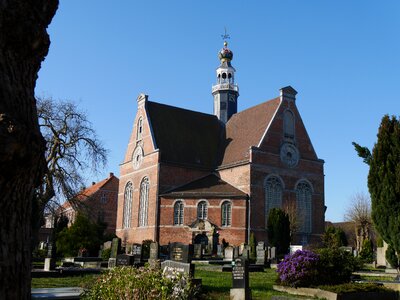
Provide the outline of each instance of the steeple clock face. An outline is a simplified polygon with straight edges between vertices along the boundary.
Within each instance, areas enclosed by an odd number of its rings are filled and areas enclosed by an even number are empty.
[[[284,163],[289,167],[296,167],[299,161],[299,154],[298,150],[295,145],[288,143],[284,143],[281,148],[280,153],[280,157],[282,162]]]
[[[143,149],[139,146],[138,145],[134,151],[132,158],[133,162],[133,167],[136,171],[139,168],[142,162],[143,158]]]
[[[230,94],[228,100],[232,102],[235,102],[236,98],[235,100],[235,95]]]

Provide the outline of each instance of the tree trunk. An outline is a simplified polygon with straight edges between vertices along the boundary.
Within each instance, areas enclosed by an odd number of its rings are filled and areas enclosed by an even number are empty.
[[[33,196],[34,188],[38,185],[46,167],[44,157],[45,144],[38,127],[34,90],[39,69],[42,61],[47,54],[50,42],[46,29],[54,15],[58,5],[58,0],[0,0],[0,242],[0,291],[1,299],[30,299],[31,257],[30,245],[31,231],[31,203]]]

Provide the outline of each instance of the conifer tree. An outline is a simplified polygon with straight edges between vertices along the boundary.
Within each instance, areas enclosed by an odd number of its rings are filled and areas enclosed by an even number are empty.
[[[389,244],[399,256],[400,254],[400,160],[400,120],[393,116],[385,115],[382,119],[377,138],[377,143],[375,144],[371,155],[368,155],[368,151],[362,151],[366,149],[353,142],[358,153],[370,167],[368,178],[368,187],[371,195],[372,213],[372,218],[377,230],[385,242]]]
[[[282,209],[276,208],[272,208],[269,213],[268,218],[267,224],[268,236],[269,245],[277,248],[277,254],[286,254],[288,251],[290,243],[290,226],[289,217]]]

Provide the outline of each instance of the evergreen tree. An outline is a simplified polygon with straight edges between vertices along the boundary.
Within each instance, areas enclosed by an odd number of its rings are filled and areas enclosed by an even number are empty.
[[[289,217],[282,209],[276,208],[272,208],[269,213],[267,223],[268,239],[270,246],[273,246],[277,248],[277,254],[284,254],[288,253],[290,242],[290,226]]]
[[[362,246],[362,250],[360,251],[359,256],[362,260],[368,263],[369,263],[373,262],[374,258],[373,244],[372,244],[371,240],[367,239],[365,239]]]
[[[327,227],[323,235],[322,239],[325,247],[328,248],[336,248],[347,245],[347,239],[345,233],[342,228],[337,228],[332,226],[328,226],[330,227]]]
[[[372,218],[378,232],[387,243],[392,246],[398,256],[400,252],[400,181],[400,123],[397,117],[385,115],[383,118],[377,135],[378,139],[373,149],[370,164],[370,168],[368,178],[368,185],[371,196],[372,204]]]
[[[256,247],[257,242],[255,238],[255,236],[253,232],[251,232],[250,235],[249,245],[250,249],[250,258],[251,260],[255,260],[256,258]]]

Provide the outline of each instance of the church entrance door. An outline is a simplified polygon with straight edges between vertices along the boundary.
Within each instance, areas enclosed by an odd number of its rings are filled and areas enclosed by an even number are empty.
[[[194,244],[200,244],[205,246],[208,245],[208,237],[204,234],[197,234],[194,239]]]

